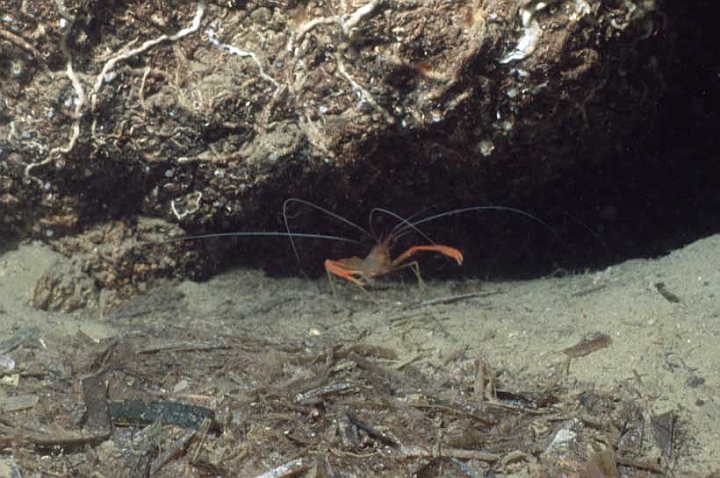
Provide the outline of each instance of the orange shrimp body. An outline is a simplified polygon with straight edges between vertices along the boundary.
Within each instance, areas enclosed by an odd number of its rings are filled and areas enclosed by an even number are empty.
[[[423,284],[417,261],[406,262],[411,256],[420,251],[438,252],[456,261],[458,265],[462,265],[463,257],[459,250],[449,246],[441,245],[419,245],[411,247],[394,259],[390,259],[390,243],[393,236],[389,236],[377,244],[364,259],[356,256],[337,260],[326,260],[324,264],[329,278],[333,275],[354,283],[364,289],[365,285],[371,283],[373,278],[393,272],[403,268],[410,267],[418,278],[419,284]]]

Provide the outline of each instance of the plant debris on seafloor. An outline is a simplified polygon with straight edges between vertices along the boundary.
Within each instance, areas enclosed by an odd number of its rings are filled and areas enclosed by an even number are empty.
[[[356,341],[316,348],[243,336],[206,336],[199,331],[186,330],[160,340],[138,333],[97,343],[80,334],[55,344],[42,361],[34,359],[34,344],[27,340],[15,344],[13,355],[21,369],[16,392],[32,398],[27,405],[3,410],[0,426],[0,446],[13,451],[14,466],[22,472],[39,471],[64,477],[69,466],[79,476],[149,477],[202,476],[286,477],[293,476],[356,477],[374,476],[463,477],[516,475],[603,478],[626,476],[663,476],[675,454],[675,412],[650,418],[629,390],[569,392],[558,382],[517,384],[478,357],[459,364],[462,376],[437,369],[424,373],[390,349]]]

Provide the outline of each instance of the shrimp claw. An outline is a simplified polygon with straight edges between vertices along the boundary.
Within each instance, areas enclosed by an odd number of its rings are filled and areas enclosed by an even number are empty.
[[[438,252],[456,261],[458,265],[462,265],[463,259],[462,253],[457,249],[449,246],[441,245],[417,245],[410,248],[393,260],[391,264],[391,269],[398,266],[416,253],[422,251]]]

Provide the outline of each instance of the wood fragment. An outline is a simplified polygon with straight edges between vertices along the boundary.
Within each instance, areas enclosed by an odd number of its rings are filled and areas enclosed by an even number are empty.
[[[579,291],[575,292],[571,294],[571,297],[584,297],[598,291],[605,289],[607,286],[607,284],[601,284]]]
[[[450,461],[456,465],[460,471],[466,475],[471,478],[477,478],[480,476],[469,468],[464,462],[460,460],[455,457],[450,457]]]
[[[141,349],[136,352],[138,355],[145,354],[149,354],[161,352],[180,352],[203,351],[208,351],[229,349],[230,345],[224,342],[187,341],[157,341],[152,343],[152,344]]]
[[[150,468],[154,459],[157,457],[157,449],[154,442],[146,443],[146,447],[132,466],[129,476],[148,478],[150,475]]]
[[[93,376],[81,380],[84,400],[87,411],[87,418],[85,426],[87,431],[98,436],[105,436],[109,438],[112,432],[112,427],[107,402],[107,395],[103,379],[99,376]]]
[[[596,351],[607,347],[612,343],[612,339],[608,336],[602,333],[596,332],[597,333],[592,333],[585,336],[574,346],[566,348],[562,352],[571,358],[576,358],[585,356]]]
[[[58,448],[66,450],[73,450],[88,445],[96,445],[106,440],[111,436],[112,432],[107,406],[105,390],[102,379],[98,376],[85,378],[82,382],[82,387],[88,418],[85,426],[87,433],[80,434],[68,432],[64,430],[57,430],[53,433],[26,429],[5,421],[0,421],[0,443],[30,444],[40,448]]]
[[[664,299],[671,303],[679,303],[681,302],[680,298],[676,295],[669,291],[663,282],[659,282],[654,284],[656,289]]]
[[[360,384],[352,382],[334,382],[329,384],[311,389],[307,391],[295,394],[293,400],[296,404],[305,405],[309,405],[321,402],[324,396],[346,391],[356,387]]]
[[[178,439],[173,442],[169,448],[155,458],[150,467],[150,476],[154,475],[163,467],[173,460],[184,454],[195,436],[196,436],[196,429],[185,433]]]
[[[515,406],[520,406],[528,411],[547,408],[555,404],[560,402],[559,398],[549,390],[538,392],[520,391],[516,392],[505,390],[495,390],[494,394],[490,398],[492,404],[503,403]]]
[[[352,424],[358,428],[366,432],[370,437],[374,438],[387,445],[393,446],[395,447],[400,446],[400,441],[389,432],[378,429],[358,419],[354,413],[348,411],[346,414]]]
[[[341,445],[345,450],[354,449],[359,445],[359,437],[357,427],[356,425],[352,423],[347,413],[340,413],[337,418],[337,430]]]
[[[264,389],[258,389],[258,393],[263,393],[269,396],[282,396],[295,397],[308,391],[322,387],[326,385],[330,374],[329,368],[323,367],[314,377],[297,379],[289,382],[271,386]]]
[[[301,458],[297,458],[259,475],[254,478],[283,478],[307,469],[308,465],[305,460]]]
[[[472,293],[468,293],[441,297],[433,299],[427,299],[409,304],[402,309],[406,310],[417,308],[456,303],[462,301],[479,297],[486,297],[500,293],[498,292],[474,292]]]
[[[669,411],[660,415],[652,417],[651,422],[653,429],[655,438],[665,458],[670,458],[672,454],[675,432],[676,415],[673,411]]]
[[[198,429],[206,418],[214,421],[215,417],[214,411],[209,408],[172,401],[162,400],[148,402],[138,399],[128,399],[121,401],[114,401],[109,403],[109,412],[112,422],[119,425],[142,426],[157,423],[172,425],[190,429]],[[215,422],[216,426],[220,426]]]
[[[486,370],[484,361],[477,359],[474,361],[475,369],[475,377],[474,386],[473,386],[475,398],[480,401],[484,401],[485,397],[485,376]]]
[[[490,427],[497,424],[494,420],[483,417],[473,412],[465,411],[450,405],[438,404],[433,404],[421,402],[410,403],[410,406],[420,409],[432,409],[458,416],[470,418],[487,427]]]
[[[18,395],[10,397],[0,397],[0,412],[5,413],[14,412],[33,408],[39,401],[39,396],[32,394],[27,394],[25,395]]]
[[[391,348],[375,345],[363,343],[357,343],[350,346],[347,350],[349,352],[353,352],[361,356],[393,360],[397,359],[397,352]],[[343,356],[343,354],[338,354],[338,356]]]
[[[480,401],[491,401],[495,399],[496,389],[496,382],[495,373],[486,360],[476,359],[474,364],[476,369],[474,384],[474,396]]]
[[[4,421],[0,423],[0,443],[11,443],[23,445],[32,445],[42,449],[53,448],[67,450],[73,450],[78,449],[86,445],[94,445],[106,440],[108,437],[104,435],[83,435],[67,432],[63,430],[54,433],[50,433],[33,430],[28,430],[10,423]]]
[[[579,478],[618,478],[619,476],[614,455],[612,449],[608,448],[601,452],[591,453],[588,460],[583,465],[580,469],[578,474]]]
[[[360,356],[352,352],[348,354],[347,359],[354,362],[362,369],[370,373],[365,376],[375,388],[382,392],[390,394],[394,394],[396,388],[393,384],[398,382],[390,371],[365,358]]]
[[[35,340],[39,339],[39,329],[35,327],[30,327],[15,334],[11,337],[7,339],[0,340],[0,353],[6,353],[15,349],[27,341]]]
[[[417,361],[422,358],[423,358],[423,354],[418,354],[413,356],[402,362],[393,365],[393,369],[397,371],[401,370],[407,366]]]
[[[89,370],[91,370],[95,373],[103,368],[117,348],[120,342],[118,339],[113,339],[104,349],[92,362],[90,365]]]
[[[644,460],[627,457],[621,457],[619,456],[614,459],[618,465],[631,467],[656,473],[662,473],[662,468],[659,463],[648,460]]]
[[[370,452],[362,454],[363,453],[355,453],[347,451],[339,450],[332,447],[328,449],[329,452],[338,457],[351,457],[355,458],[364,459],[370,458],[378,455],[379,451],[377,450],[373,450]]]
[[[531,455],[525,452],[519,450],[515,450],[510,452],[503,456],[500,460],[499,466],[502,467],[522,461],[530,462],[535,461],[535,458]]]
[[[194,464],[199,462],[199,458],[208,434],[210,430],[213,425],[213,421],[209,419],[205,419],[197,431],[196,438],[197,444],[194,451],[190,457],[190,463]]]
[[[434,452],[430,448],[422,447],[406,447],[402,446],[401,451],[402,455],[406,457],[440,458],[447,457],[452,457],[465,460],[472,459],[485,462],[497,462],[501,457],[500,455],[493,453],[476,450],[470,450],[444,447]]]
[[[549,414],[553,412],[553,410],[546,408],[535,408],[521,404],[517,404],[504,401],[497,399],[488,402],[485,404],[489,407],[494,407],[509,410],[517,411],[530,414],[537,415],[545,415]]]

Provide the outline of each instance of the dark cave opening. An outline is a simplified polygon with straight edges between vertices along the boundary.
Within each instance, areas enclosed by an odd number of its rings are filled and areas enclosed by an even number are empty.
[[[428,224],[422,230],[437,242],[450,244],[462,250],[468,260],[460,269],[444,258],[420,258],[426,277],[521,279],[559,273],[597,269],[629,259],[657,257],[720,230],[720,142],[716,139],[720,128],[720,50],[714,47],[720,40],[715,24],[720,8],[711,2],[680,4],[659,5],[666,16],[665,35],[672,35],[673,51],[663,52],[663,70],[669,89],[656,106],[657,115],[638,126],[631,136],[632,141],[615,150],[613,156],[576,170],[527,197],[518,197],[501,205],[521,209],[535,215],[552,229],[521,216],[495,212],[458,216]],[[299,262],[286,239],[274,239],[267,241],[238,241],[232,246],[245,266],[251,263],[263,268],[271,275],[296,275],[299,270],[313,278],[323,274],[323,259],[366,255],[372,244],[357,247],[306,240],[298,240]],[[320,181],[313,188],[317,194],[310,198],[366,228],[368,213],[374,207],[388,207],[404,217],[420,212],[376,203],[358,204],[355,199],[332,194],[334,186]],[[428,204],[422,200],[433,193],[418,188],[387,192],[388,184],[380,180],[376,186],[361,185],[360,198],[387,198],[407,204]],[[360,239],[357,231],[349,231],[321,214],[312,213],[297,222],[295,230],[333,234],[349,233],[353,239]],[[449,208],[476,205],[464,203],[434,204],[427,214]],[[451,173],[439,170],[422,174],[437,175],[438,182],[452,184]],[[395,254],[423,238],[398,244]],[[336,198],[334,204],[323,203],[322,198]],[[276,230],[282,230],[281,221],[275,221]],[[281,204],[283,198],[273,198],[273,203]]]

